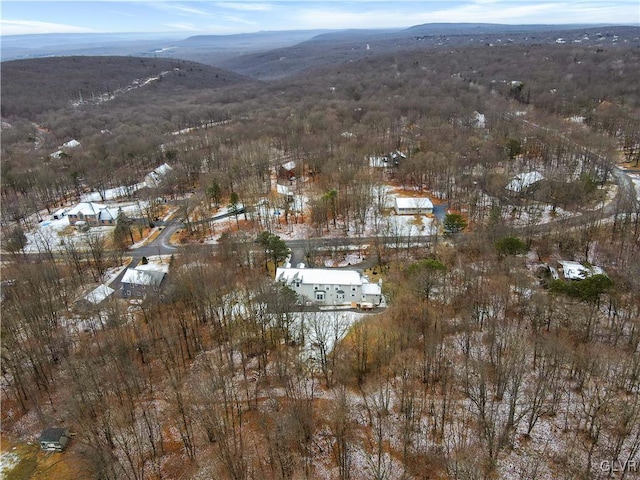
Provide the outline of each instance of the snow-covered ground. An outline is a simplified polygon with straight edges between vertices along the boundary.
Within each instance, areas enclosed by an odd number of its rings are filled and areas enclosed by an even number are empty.
[[[53,251],[58,252],[64,250],[63,242],[73,242],[77,248],[85,249],[87,245],[87,238],[96,234],[104,236],[110,235],[113,230],[112,226],[91,227],[89,232],[81,232],[71,226],[69,220],[66,216],[56,219],[43,213],[40,214],[46,219],[36,225],[35,229],[24,233],[27,239],[27,243],[24,250],[28,253],[35,253],[47,251]],[[108,207],[116,209],[121,208],[124,214],[132,218],[139,218],[143,215],[141,209],[145,207],[145,202],[126,202],[122,203],[110,203]]]
[[[16,467],[20,461],[20,458],[18,454],[13,452],[0,452],[0,478],[5,478],[5,474],[6,474]]]
[[[292,313],[291,331],[295,337],[304,338],[304,345],[301,354],[307,361],[313,364],[320,362],[323,354],[327,355],[331,353],[338,342],[343,339],[354,324],[369,314],[350,311],[324,311],[322,312],[298,312]]]
[[[81,195],[80,200],[83,202],[99,202],[112,200],[130,195],[136,191],[147,186],[145,182],[140,183],[128,186],[121,186],[105,190],[102,194],[96,191],[84,194]]]
[[[516,226],[536,225],[541,224],[548,223],[552,221],[575,216],[575,213],[569,212],[557,207],[556,208],[555,213],[551,205],[541,204],[534,204],[527,208],[524,208],[511,215],[510,223]]]
[[[88,247],[87,242],[90,237],[94,235],[106,236],[110,234],[114,227],[92,227],[89,232],[82,232],[78,231],[74,228],[69,228],[70,226],[67,218],[64,217],[59,220],[49,220],[39,223],[35,229],[29,232],[24,232],[28,242],[23,250],[27,253],[34,253],[50,251],[57,252],[64,251],[64,242],[73,242],[78,249],[85,249]],[[70,229],[63,234],[63,230]]]
[[[354,265],[363,262],[366,258],[365,256],[358,253],[347,253],[346,255],[342,255],[337,258],[328,258],[324,260],[325,267],[344,267]]]
[[[640,173],[635,173],[627,172],[627,174],[631,179],[634,185],[636,192],[636,197],[640,198]]]

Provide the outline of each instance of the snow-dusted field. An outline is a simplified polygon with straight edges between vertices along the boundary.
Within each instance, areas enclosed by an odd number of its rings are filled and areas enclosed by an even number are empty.
[[[0,478],[4,478],[6,473],[10,472],[14,468],[17,466],[20,461],[20,458],[18,454],[11,452],[0,452]]]
[[[81,195],[80,200],[83,202],[100,202],[112,200],[130,195],[136,191],[147,186],[145,182],[140,183],[128,186],[121,186],[105,190],[104,192],[92,192]]]

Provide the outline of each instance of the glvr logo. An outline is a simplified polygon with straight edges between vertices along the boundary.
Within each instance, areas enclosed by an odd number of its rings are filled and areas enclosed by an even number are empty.
[[[616,473],[627,472],[638,473],[640,470],[638,461],[634,459],[629,459],[623,462],[615,460],[611,461],[607,460],[600,461],[600,467],[601,471],[609,473]]]

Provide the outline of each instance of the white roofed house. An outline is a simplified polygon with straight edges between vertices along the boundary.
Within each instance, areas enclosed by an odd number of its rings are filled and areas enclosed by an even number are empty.
[[[62,145],[62,148],[66,148],[69,149],[78,147],[81,145],[80,142],[74,139],[71,140],[67,142]]]
[[[92,304],[96,305],[100,303],[110,296],[115,290],[106,285],[100,285],[93,290],[82,299]]]
[[[276,281],[283,283],[294,291],[303,303],[310,303],[318,305],[349,305],[356,304],[360,305],[364,303],[378,306],[382,301],[381,285],[377,283],[370,283],[367,277],[354,270],[342,269],[301,268],[297,268],[281,267],[276,270]]]
[[[531,172],[523,173],[517,175],[506,185],[506,189],[516,193],[520,193],[525,191],[538,183],[544,179],[544,177],[541,173],[536,171]]]
[[[60,146],[58,150],[50,154],[51,159],[58,159],[63,157],[68,156],[67,151],[71,149],[76,148],[81,146],[80,142],[74,139],[73,139]]]
[[[127,269],[121,281],[122,285],[122,297],[141,298],[145,297],[150,293],[155,292],[159,292],[166,275],[168,269],[168,265],[146,264]]]
[[[164,163],[145,176],[144,181],[147,187],[151,188],[159,186],[162,181],[173,169],[171,166],[166,163]]]
[[[81,202],[66,212],[66,215],[71,225],[75,225],[79,222],[83,222],[88,225],[93,226],[115,226],[118,213],[118,209],[113,208],[93,202]]]
[[[397,215],[416,215],[433,214],[433,203],[428,197],[395,197],[395,210]]]
[[[277,178],[280,180],[287,180],[291,181],[295,180],[296,176],[297,168],[297,164],[295,160],[291,160],[279,166],[277,173]]]
[[[582,280],[588,277],[595,275],[605,274],[604,270],[597,266],[592,266],[588,267],[578,262],[572,261],[559,261],[560,267],[563,275],[566,280]]]

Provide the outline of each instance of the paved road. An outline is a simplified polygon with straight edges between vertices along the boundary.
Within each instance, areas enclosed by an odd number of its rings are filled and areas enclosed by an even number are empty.
[[[437,240],[435,235],[406,237],[378,237],[374,236],[360,237],[325,238],[316,238],[284,240],[291,251],[291,264],[296,265],[301,262],[308,263],[307,254],[320,249],[369,246],[369,258],[364,262],[350,267],[367,268],[375,264],[375,257],[372,250],[377,242],[393,245],[397,244],[404,245],[420,243],[429,243]],[[531,235],[544,234],[559,226],[563,228],[572,228],[614,215],[616,207],[616,199],[598,209],[578,216],[554,220],[546,223],[529,226],[514,227],[514,231]],[[161,255],[169,255],[178,252],[179,248],[169,244],[170,237],[179,229],[185,227],[181,222],[174,220],[167,222],[161,233],[150,244],[131,251],[131,256],[138,260],[144,256]],[[629,176],[620,168],[614,167],[612,173],[619,187],[618,196],[629,195],[637,197],[634,185]],[[203,245],[202,248],[217,249],[216,245]],[[224,214],[214,219],[225,218],[231,214]]]
[[[292,253],[291,264],[295,265],[301,262],[308,263],[307,254],[320,248],[361,247],[369,245],[369,257],[365,262],[349,267],[367,268],[375,263],[375,256],[373,250],[377,242],[394,245],[398,244],[402,245],[434,242],[437,236],[431,235],[425,236],[399,237],[371,237],[316,238],[285,240]],[[619,188],[618,197],[599,209],[577,216],[530,226],[514,227],[512,231],[530,235],[534,235],[547,233],[555,228],[572,228],[598,220],[609,217],[615,213],[618,198],[626,196],[638,201],[638,193],[630,177],[620,168],[614,167],[612,174]],[[156,238],[147,245],[132,249],[127,254],[133,258],[130,267],[136,266],[142,258],[157,255],[171,255],[180,251],[180,247],[173,246],[169,242],[172,235],[185,226],[180,221],[173,219],[163,222],[162,230]],[[217,249],[216,245],[197,245],[190,245],[191,248],[200,248]],[[124,271],[112,284],[112,289],[119,285]],[[223,214],[206,221],[224,218],[234,214]],[[461,240],[467,236],[458,234],[457,238]],[[36,259],[39,254],[32,254]]]

